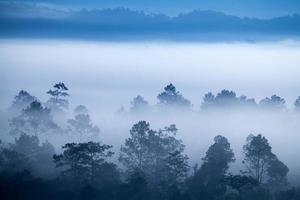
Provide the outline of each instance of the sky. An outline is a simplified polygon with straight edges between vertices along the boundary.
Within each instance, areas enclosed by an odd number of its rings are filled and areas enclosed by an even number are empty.
[[[152,13],[162,13],[170,15],[175,15],[179,13],[186,12],[196,9],[205,10],[212,10],[219,11],[239,16],[243,16],[263,18],[268,18],[276,16],[298,13],[300,13],[300,4],[299,0],[112,0],[44,0],[23,0],[19,2],[28,2],[55,6],[67,8],[96,8],[119,7],[126,7],[139,10],[143,10]],[[14,0],[9,1],[14,2]]]

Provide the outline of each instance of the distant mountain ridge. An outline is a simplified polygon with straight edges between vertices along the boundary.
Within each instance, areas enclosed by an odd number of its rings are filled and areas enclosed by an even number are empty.
[[[300,15],[296,14],[269,19],[243,18],[222,13],[223,12],[197,10],[172,17],[162,14],[147,14],[142,11],[136,11],[125,8],[106,9],[98,10],[89,10],[83,9],[78,11],[68,10],[58,10],[46,7],[29,5],[22,6],[13,4],[0,4],[0,36],[5,37],[48,37],[53,38],[70,37],[74,38],[121,39],[150,39],[176,39],[180,38],[191,39],[196,39],[200,37],[203,39],[233,38],[236,34],[237,38],[253,40],[261,38],[269,38],[298,37],[300,34]]]

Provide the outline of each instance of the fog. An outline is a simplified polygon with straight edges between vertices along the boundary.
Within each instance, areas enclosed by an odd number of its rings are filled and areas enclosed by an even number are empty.
[[[48,98],[47,92],[53,84],[62,81],[68,86],[70,107],[67,117],[71,116],[73,110],[79,103],[88,107],[92,120],[100,129],[100,134],[98,140],[114,146],[114,150],[118,152],[125,139],[129,136],[129,131],[133,124],[141,120],[148,121],[153,129],[158,129],[171,124],[175,124],[179,130],[178,136],[186,146],[186,152],[189,156],[191,165],[200,162],[207,149],[213,142],[213,137],[220,134],[228,138],[234,151],[237,160],[230,169],[236,174],[240,168],[242,157],[242,148],[249,134],[262,134],[269,140],[274,152],[290,169],[289,177],[292,184],[299,184],[300,175],[299,146],[300,116],[292,112],[294,107],[293,102],[298,98],[300,89],[300,43],[296,41],[265,42],[259,43],[252,42],[238,43],[174,43],[163,41],[136,43],[132,42],[116,43],[85,41],[43,40],[0,40],[0,77],[1,109],[4,113],[17,93],[22,89],[27,91],[41,101],[46,102]],[[223,88],[235,91],[237,96],[246,95],[259,101],[264,98],[275,94],[285,98],[287,110],[279,113],[275,112],[244,110],[227,110],[208,112],[200,112],[200,106],[204,95],[208,92],[219,93]],[[153,107],[157,102],[157,96],[168,83],[173,83],[183,96],[193,103],[192,112],[154,112],[137,115],[126,114],[121,116],[115,113],[122,106],[129,112],[131,100],[141,94]],[[50,136],[46,138],[59,150],[59,147],[69,140],[63,136]],[[1,124],[5,124],[6,117],[2,116]]]
[[[2,96],[1,101],[2,108],[8,106],[11,99],[21,87],[34,94],[39,94],[40,99],[45,100],[45,90],[55,82],[62,80],[71,87],[72,103],[76,104],[82,102],[89,106],[95,106],[101,110],[108,107],[112,111],[121,105],[127,106],[133,96],[140,94],[151,103],[156,103],[156,95],[167,84],[171,82],[189,99],[193,102],[195,109],[199,107],[203,95],[209,91],[216,92],[225,88],[234,90],[238,93],[259,99],[275,94],[285,97],[289,107],[298,96],[300,82],[299,78],[300,70],[298,65],[300,58],[300,42],[288,41],[273,43],[187,43],[151,42],[147,43],[115,43],[74,41],[2,40],[0,43],[1,87]]]

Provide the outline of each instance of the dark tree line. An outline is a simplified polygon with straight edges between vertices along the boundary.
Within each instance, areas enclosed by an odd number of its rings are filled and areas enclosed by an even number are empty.
[[[287,110],[285,99],[275,94],[270,97],[266,97],[258,102],[253,98],[249,98],[245,95],[239,96],[233,91],[224,89],[215,95],[213,93],[209,92],[205,94],[201,102],[201,106],[200,110],[203,111],[221,109],[245,108],[265,110],[283,111]],[[156,108],[172,110],[173,109],[188,110],[192,110],[193,106],[191,102],[180,93],[171,82],[169,85],[165,86],[163,91],[157,95],[158,101],[156,105],[152,105],[140,95],[136,96],[130,103],[130,113],[143,113],[148,112]],[[51,89],[46,93],[50,96],[47,102],[45,102],[43,106],[51,110],[53,114],[67,111],[69,107],[68,96],[69,98],[68,87],[63,83],[61,82],[53,85],[53,89]],[[16,95],[12,104],[10,110],[18,113],[29,106],[34,101],[39,102],[37,98],[28,93],[27,91],[21,90],[18,95]],[[300,96],[294,101],[294,109],[297,113],[300,109]],[[121,106],[120,113],[125,113],[125,108]],[[79,114],[88,114],[86,113],[76,113]]]
[[[40,143],[38,136],[21,135],[13,142],[6,145],[1,143],[0,154],[0,191],[2,199],[126,199],[160,199],[164,200],[183,199],[202,199],[247,200],[254,199],[271,200],[300,199],[299,189],[288,187],[287,176],[289,169],[273,152],[268,140],[261,135],[249,135],[243,148],[244,158],[243,162],[244,166],[240,174],[229,174],[230,164],[236,161],[233,151],[227,138],[220,135],[216,136],[213,143],[208,149],[205,155],[202,159],[200,167],[197,165],[190,169],[188,157],[184,152],[185,147],[182,141],[177,138],[178,129],[174,124],[158,130],[151,129],[150,124],[144,121],[140,121],[131,128],[129,136],[120,150],[119,156],[119,162],[113,162],[111,158],[115,153],[111,150],[112,146],[94,141],[74,143],[68,143],[62,146],[62,153],[56,154],[52,145],[48,142]]]
[[[243,148],[243,165],[238,173],[230,174],[230,167],[236,160],[235,156],[228,139],[221,135],[216,136],[202,159],[199,156],[199,164],[191,166],[182,140],[178,139],[179,130],[174,124],[155,130],[145,121],[140,121],[131,127],[128,138],[124,142],[119,151],[114,151],[111,145],[95,141],[94,137],[100,133],[100,129],[92,123],[88,109],[82,105],[77,106],[74,110],[72,118],[67,120],[67,126],[63,127],[54,120],[55,116],[67,111],[68,107],[68,89],[63,82],[54,85],[54,89],[47,91],[51,98],[44,104],[27,92],[21,91],[15,98],[10,109],[15,112],[10,121],[10,129],[9,134],[16,138],[13,142],[0,142],[0,199],[75,199],[140,200],[251,200],[300,200],[300,190],[289,186],[287,177],[289,169],[274,153],[268,139],[261,135],[249,135]],[[273,107],[277,109],[284,109],[285,100],[275,95],[270,98],[266,98],[257,104],[254,99],[249,99],[245,96],[239,97],[232,91],[223,90],[215,96],[211,93],[206,94],[201,109],[221,108],[228,108],[238,105]],[[158,97],[158,107],[171,108],[178,107],[191,110],[192,104],[170,83]],[[58,152],[47,139],[48,135],[55,134],[59,137],[61,133],[67,134],[73,142],[65,143]],[[133,101],[131,111],[138,112],[147,110],[152,108],[144,98],[138,95]],[[295,103],[296,109],[299,104],[299,98]]]
[[[215,95],[210,92],[204,95],[203,99],[201,103],[201,111],[213,110],[224,109],[228,110],[238,108],[256,109],[263,110],[283,111],[287,110],[285,105],[286,101],[281,97],[274,94],[270,97],[267,97],[258,102],[253,98],[248,98],[246,95],[238,96],[234,93],[236,92],[224,89]],[[157,97],[158,101],[157,105],[151,106],[143,97],[139,95],[132,100],[130,110],[132,113],[149,111],[152,108],[159,107],[159,108],[192,110],[191,109],[193,106],[190,101],[183,96],[176,88],[173,84],[168,84],[164,89]],[[300,109],[300,95],[296,101],[295,99],[294,106],[294,110],[298,112]]]

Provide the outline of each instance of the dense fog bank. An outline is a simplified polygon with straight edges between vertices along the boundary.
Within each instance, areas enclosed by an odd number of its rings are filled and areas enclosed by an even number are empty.
[[[30,191],[25,195],[27,199],[52,198],[56,195],[71,199],[81,199],[90,195],[104,199],[170,199],[176,196],[180,199],[224,199],[228,200],[262,198],[260,199],[290,200],[289,195],[300,195],[299,188],[294,188],[300,185],[299,138],[300,122],[300,95],[297,91],[299,83],[297,63],[300,59],[298,42],[290,42],[259,44],[174,44],[170,43],[128,44],[35,41],[31,43],[24,41],[0,41],[1,84],[0,137],[0,184],[10,196],[16,191]],[[32,192],[40,183],[41,193]],[[48,186],[53,188],[52,195],[48,194]]]
[[[64,144],[71,142],[97,141],[112,145],[115,152],[119,151],[128,135],[129,131],[134,124],[142,120],[149,122],[154,130],[158,130],[168,125],[175,124],[178,130],[177,137],[182,140],[186,147],[185,151],[189,157],[189,162],[192,167],[196,163],[201,164],[200,158],[204,156],[207,149],[216,135],[224,135],[230,142],[237,161],[230,168],[231,173],[238,173],[243,167],[243,147],[249,134],[262,134],[268,138],[274,153],[289,166],[290,171],[289,175],[291,183],[299,184],[299,174],[300,164],[296,158],[300,150],[298,145],[300,124],[299,99],[295,100],[295,104],[292,109],[288,109],[284,99],[278,96],[267,97],[258,102],[254,99],[236,95],[233,91],[223,90],[216,95],[208,92],[203,98],[200,109],[194,109],[191,101],[187,99],[171,84],[167,85],[162,92],[157,95],[158,103],[153,105],[149,104],[141,95],[132,99],[130,107],[122,107],[106,117],[103,113],[89,115],[89,109],[81,105],[72,110],[69,105],[73,98],[69,96],[70,89],[64,90],[58,85],[62,84],[66,88],[63,83],[59,83],[52,89],[47,92],[49,99],[41,104],[38,99],[22,89],[15,97],[10,107],[1,112],[1,124],[2,134],[1,139],[4,144],[14,142],[14,138],[23,133],[38,136],[41,142],[48,141],[54,146],[56,152],[61,152]],[[46,120],[39,121],[41,129],[32,129],[33,120],[39,120],[39,113],[48,108]],[[32,101],[36,101],[38,107],[42,110],[28,118],[25,111],[30,108]],[[118,163],[117,154],[111,159]],[[30,120],[28,125],[24,124],[26,120]]]
[[[236,91],[240,95],[245,94],[259,100],[265,97],[275,94],[285,97],[288,106],[291,107],[298,95],[299,85],[299,68],[297,64],[300,58],[299,43],[295,41],[286,41],[274,43],[178,43],[163,42],[125,43],[93,42],[54,40],[0,40],[0,75],[3,83],[0,87],[2,95],[1,102],[1,107],[6,108],[16,92],[22,88],[34,94],[38,92],[40,100],[46,100],[47,96],[43,91],[55,82],[62,80],[72,87],[71,95],[74,100],[70,103],[78,104],[82,101],[91,108],[91,112],[113,113],[121,105],[128,106],[131,98],[137,95],[141,95],[153,105],[156,101],[156,96],[165,85],[171,82],[177,86],[187,98],[193,102],[195,109],[199,108],[203,95],[209,91],[216,93],[225,88]]]

